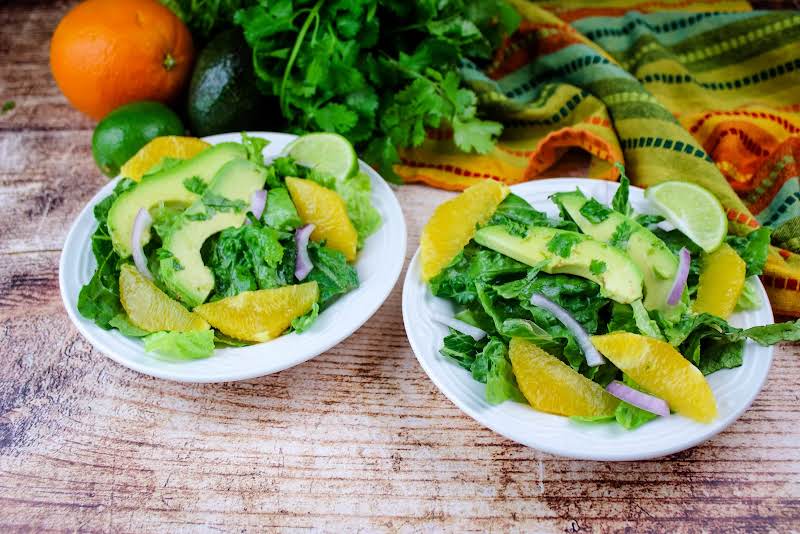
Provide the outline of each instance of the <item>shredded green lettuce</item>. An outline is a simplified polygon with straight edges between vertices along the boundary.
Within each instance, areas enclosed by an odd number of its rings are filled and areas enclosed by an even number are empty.
[[[215,337],[212,329],[188,332],[166,331],[153,333],[143,338],[145,350],[170,359],[185,360],[200,359],[208,357],[213,353],[215,347],[214,342]]]

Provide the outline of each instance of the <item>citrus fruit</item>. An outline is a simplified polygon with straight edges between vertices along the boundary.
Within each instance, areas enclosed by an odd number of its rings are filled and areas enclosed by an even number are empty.
[[[712,421],[717,415],[716,402],[712,391],[701,372],[667,342],[648,337],[626,332],[617,332],[604,335],[592,337],[592,342],[599,351],[647,392],[666,401],[672,410],[689,418],[706,423]]]
[[[136,270],[134,266],[127,264],[122,266],[119,279],[120,300],[132,324],[144,330],[152,332],[165,331],[187,331],[204,330],[209,328],[208,323],[196,314],[189,311],[176,301],[172,299]]]
[[[199,138],[169,135],[154,138],[133,155],[120,169],[120,174],[124,177],[139,181],[143,175],[166,158],[189,159],[211,146]]]
[[[568,416],[611,416],[620,401],[608,393],[598,384],[588,379],[569,366],[532,343],[520,338],[512,338],[509,347],[509,355],[514,373],[521,391],[532,407],[545,412]]]
[[[348,140],[338,134],[328,133],[314,133],[301,136],[289,144],[284,150],[284,154],[291,157],[300,164],[307,167],[314,168],[338,179],[344,179],[356,173],[358,169],[358,160],[354,149]]]
[[[704,256],[699,277],[696,299],[693,305],[693,312],[698,313],[710,313],[726,320],[734,310],[745,283],[746,265],[733,248],[725,243],[713,252]]]
[[[187,82],[193,58],[192,38],[187,28],[176,15],[157,0],[88,0],[79,4],[61,20],[53,35],[50,50],[50,62],[53,75],[59,87],[71,104],[79,110],[98,120],[119,106],[135,101],[150,100],[165,102],[176,98]]]
[[[457,196],[439,205],[423,229],[420,242],[421,252],[422,276],[426,282],[439,273],[459,253],[475,234],[477,225],[484,224],[495,211],[497,207],[508,194],[509,190],[506,186],[491,180],[487,180],[473,185]]]
[[[145,145],[156,137],[183,134],[184,128],[178,116],[166,106],[157,102],[136,102],[119,107],[99,122],[94,131],[92,139],[92,150],[95,161],[101,171],[109,177],[118,175],[121,167]]]
[[[663,216],[672,224],[706,252],[711,252],[721,245],[727,234],[727,220],[724,209],[718,199],[708,190],[698,185],[692,183],[679,181],[668,181],[649,187],[645,192],[645,197],[656,206]]]
[[[308,312],[318,299],[319,293],[317,281],[285,286],[277,288],[243,292],[237,295],[201,305],[193,310],[205,319],[215,328],[228,336],[247,341],[263,342],[277,337],[288,328],[292,320]]]
[[[302,221],[306,224],[310,223],[316,225],[310,237],[316,241],[325,241],[327,246],[343,253],[348,261],[355,261],[358,238],[357,233],[347,214],[346,207],[343,200],[336,192],[319,185],[311,180],[287,177],[285,183]]]

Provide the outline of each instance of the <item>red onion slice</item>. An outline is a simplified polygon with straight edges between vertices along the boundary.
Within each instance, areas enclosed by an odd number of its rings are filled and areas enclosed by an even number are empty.
[[[137,269],[142,275],[153,281],[153,277],[148,268],[147,263],[147,259],[143,250],[142,239],[144,235],[149,229],[152,223],[152,218],[146,209],[140,208],[135,218],[131,238],[131,246],[134,262]]]
[[[691,256],[689,250],[683,246],[679,252],[679,264],[674,281],[667,299],[667,304],[671,306],[676,305],[680,299],[686,286],[690,268]]]
[[[315,224],[308,224],[296,230],[295,237],[297,256],[295,270],[295,276],[300,281],[304,280],[309,273],[313,268],[307,249],[309,238],[315,227]]]
[[[431,318],[436,321],[452,328],[464,334],[468,335],[477,341],[485,337],[487,333],[481,329],[453,317],[449,317],[445,315],[437,313],[432,313]]]
[[[260,220],[266,206],[267,196],[267,191],[262,189],[254,191],[251,195],[251,203],[250,210],[253,214],[256,219]]]
[[[670,412],[668,404],[662,399],[642,392],[630,387],[622,382],[614,380],[605,388],[610,394],[628,403],[641,409],[660,416],[669,416]]]
[[[590,337],[581,325],[562,307],[539,294],[533,294],[530,300],[532,305],[545,309],[551,313],[571,331],[582,350],[587,363],[591,368],[605,363],[605,359],[594,346],[591,341]]]

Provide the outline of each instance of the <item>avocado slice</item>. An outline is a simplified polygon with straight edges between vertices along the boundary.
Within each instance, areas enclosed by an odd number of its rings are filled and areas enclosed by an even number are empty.
[[[482,228],[476,232],[474,239],[477,243],[531,266],[546,262],[541,271],[552,274],[560,273],[571,274],[592,280],[601,286],[602,295],[621,303],[630,303],[642,297],[642,275],[639,269],[626,254],[615,248],[580,233],[546,227],[530,227],[526,238],[511,234],[504,226],[496,225]]]
[[[246,158],[246,149],[239,143],[221,143],[205,150],[196,156],[164,170],[147,176],[133,188],[120,195],[114,202],[109,211],[107,224],[114,248],[121,257],[125,258],[131,255],[131,238],[135,217],[141,208],[150,210],[157,206],[166,204],[188,206],[198,199],[198,195],[185,187],[184,181],[196,176],[208,184],[220,168],[231,160]],[[149,241],[151,233],[147,232],[143,235],[143,245]]]
[[[645,296],[643,304],[647,310],[659,310],[670,314],[679,312],[684,305],[669,306],[666,302],[678,268],[679,261],[666,244],[652,232],[632,219],[599,203],[594,199],[588,199],[580,190],[570,192],[558,193],[551,198],[558,204],[563,207],[583,232],[597,240],[614,244],[627,253],[643,274]]]
[[[241,226],[245,221],[252,193],[262,188],[266,180],[266,172],[263,168],[247,160],[236,159],[225,164],[214,178],[205,194],[187,209],[181,216],[174,231],[162,237],[163,241],[159,271],[162,280],[170,293],[190,307],[194,307],[204,302],[214,287],[213,273],[204,264],[201,255],[201,248],[208,237],[227,228]]]

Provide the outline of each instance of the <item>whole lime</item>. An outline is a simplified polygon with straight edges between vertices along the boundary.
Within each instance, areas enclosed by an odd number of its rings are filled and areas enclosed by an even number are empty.
[[[184,135],[184,127],[178,115],[162,103],[144,101],[124,105],[114,110],[99,122],[93,133],[92,150],[95,161],[102,172],[111,178],[117,175],[121,166],[141,148],[155,137],[170,135]]]

